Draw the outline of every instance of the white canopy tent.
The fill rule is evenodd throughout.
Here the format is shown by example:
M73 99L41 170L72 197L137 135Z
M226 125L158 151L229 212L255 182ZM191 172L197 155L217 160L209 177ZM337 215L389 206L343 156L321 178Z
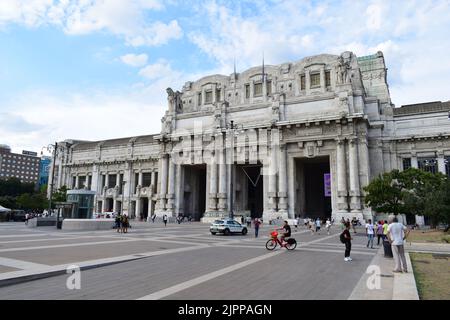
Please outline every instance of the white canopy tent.
M9 212L12 210L10 209L6 208L0 205L0 212Z

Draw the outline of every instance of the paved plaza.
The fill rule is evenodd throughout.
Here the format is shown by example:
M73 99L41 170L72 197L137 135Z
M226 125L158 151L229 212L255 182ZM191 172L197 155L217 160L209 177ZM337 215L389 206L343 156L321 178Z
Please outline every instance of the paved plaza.
M325 230L319 234L313 234L302 226L292 233L299 245L293 252L278 248L272 252L265 250L265 243L273 226L267 225L260 229L260 238L255 239L252 228L248 235L214 236L209 233L209 225L198 223L168 224L167 228L161 223L134 223L128 234L119 234L115 230L76 232L57 230L53 227L28 228L22 223L0 223L0 299L203 299L344 299L355 298L355 289L364 277L367 268L382 250L365 248L366 237L363 230L354 235L352 253L353 261L349 263L344 262L344 245L339 242L340 226L334 226L328 236ZM81 267L81 288L77 290L68 290L65 283L70 275L65 272L68 265L77 265ZM30 281L29 277L37 275L38 279Z

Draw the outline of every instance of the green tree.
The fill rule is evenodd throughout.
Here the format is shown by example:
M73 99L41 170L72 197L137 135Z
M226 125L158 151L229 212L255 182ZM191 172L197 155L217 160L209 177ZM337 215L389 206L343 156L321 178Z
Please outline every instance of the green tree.
M382 213L391 213L396 215L399 214L404 213L405 209L403 203L403 192L402 187L399 182L400 174L399 170L394 170L388 173L384 173L371 181L364 189L366 193L365 200L366 205L370 206L375 212Z
M67 196L67 191L68 189L65 185L63 186L56 191L58 192L53 193L52 200L52 202L66 202Z

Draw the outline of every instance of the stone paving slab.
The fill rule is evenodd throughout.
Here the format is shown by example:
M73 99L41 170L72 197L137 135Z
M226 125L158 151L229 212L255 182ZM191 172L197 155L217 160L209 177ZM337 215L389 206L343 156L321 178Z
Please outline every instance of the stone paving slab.
M55 265L104 258L106 258L151 251L175 248L183 246L180 244L144 241L129 241L123 240L123 242L111 244L105 244L74 247L68 247L30 250L13 252L6 252L0 253L0 256L15 259L50 265Z
M21 248L32 247L47 246L67 244L87 243L101 241L114 241L119 239L113 237L109 238L87 237L66 238L62 237L51 239L46 238L44 241L44 239L29 241L21 242L23 241L18 240L19 242L13 241L15 242L6 242L0 241L0 256L2 256L2 250L4 249Z
M336 256L319 252L310 252L306 253L295 250L291 252L286 251L276 256L225 275L166 297L163 299L182 300L196 299L213 300L229 299L244 300L248 299L255 300L270 300L275 299L279 300L330 299L345 299L349 296L359 279L359 275L365 270L372 257L364 256L349 263L345 263L342 258L336 263Z
M63 275L0 288L0 299L136 299L149 293L163 289L167 287L220 268L224 266L232 265L246 259L258 256L268 251L264 249L249 252L245 249L207 248L202 248L191 251L175 253L168 255L157 256L100 268L101 272L97 269L82 271L81 276L81 290L67 290L66 285L67 275Z

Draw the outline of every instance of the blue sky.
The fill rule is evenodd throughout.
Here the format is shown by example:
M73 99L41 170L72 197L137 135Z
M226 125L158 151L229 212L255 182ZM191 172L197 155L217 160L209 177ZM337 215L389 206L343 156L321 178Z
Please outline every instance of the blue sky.
M233 62L236 57L238 72L260 64L263 50L266 64L278 64L321 53L339 54L348 49L360 56L383 51L388 68L388 79L393 102L397 107L405 104L450 99L450 36L450 0L346 1L253 0L241 1L202 0L198 1L120 0L1 0L0 5L0 143L8 143L17 153L24 149L39 151L49 143L70 138L92 140L156 133L160 130L160 120L166 108L165 87L180 89L184 82L214 73L229 74L233 71Z

